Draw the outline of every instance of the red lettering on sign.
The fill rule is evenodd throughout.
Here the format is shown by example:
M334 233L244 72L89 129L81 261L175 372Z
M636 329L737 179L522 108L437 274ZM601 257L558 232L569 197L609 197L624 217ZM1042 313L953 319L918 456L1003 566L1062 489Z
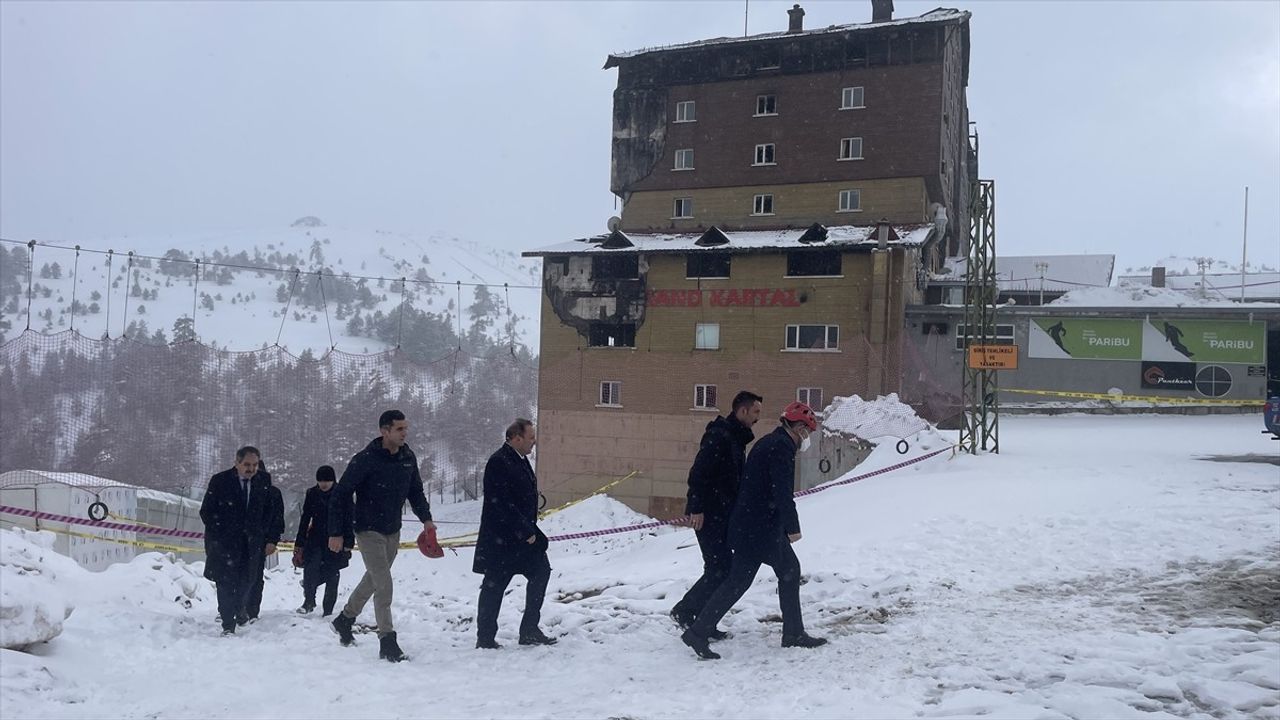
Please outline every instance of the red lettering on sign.
M766 288L747 289L709 290L709 304L714 307L746 306L751 307L799 307L798 291L794 289ZM647 294L647 304L651 307L681 307L694 308L702 306L704 301L704 290L690 290L650 289Z

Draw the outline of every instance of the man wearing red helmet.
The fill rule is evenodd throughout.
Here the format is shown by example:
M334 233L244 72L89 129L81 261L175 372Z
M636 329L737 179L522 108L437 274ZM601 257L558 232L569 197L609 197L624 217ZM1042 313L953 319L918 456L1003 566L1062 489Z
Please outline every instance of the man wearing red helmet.
M804 403L793 402L784 409L778 428L756 442L747 459L743 481L729 522L729 541L733 551L732 566L728 578L718 587L698 614L696 622L680 637L702 659L719 659L719 655L709 648L709 638L719 621L749 588L762 564L771 565L778 580L779 601L783 617L782 646L812 648L825 644L827 640L810 636L805 632L799 603L800 563L790 545L802 538L794 499L795 456L798 449L808 446L809 435L817 430L817 420L811 408Z

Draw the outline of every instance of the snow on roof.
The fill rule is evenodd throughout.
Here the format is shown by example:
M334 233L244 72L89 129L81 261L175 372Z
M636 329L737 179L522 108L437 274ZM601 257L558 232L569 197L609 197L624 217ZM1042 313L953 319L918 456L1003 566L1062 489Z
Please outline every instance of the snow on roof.
M1081 288L1066 293L1059 298L1049 302L1045 306L1122 307L1230 307L1241 308L1241 303L1220 297L1203 299L1193 294L1170 288L1156 288L1145 285L1122 282L1116 287ZM1248 304L1253 307L1280 307L1280 304L1257 302Z
M1055 255L997 256L995 262L998 286L1001 292L1037 292L1041 288L1040 273L1036 263L1046 263L1043 288L1047 292L1064 292L1086 287L1106 287L1110 285L1116 256L1108 254L1089 254L1085 255ZM967 258L949 258L947 264L952 270L950 274L935 277L935 282L963 282L967 266Z
M822 427L825 431L847 433L863 439L890 437L906 438L929 428L929 423L919 417L913 409L900 401L896 393L867 401L856 395L845 397L837 395L822 413Z
M663 252L732 251L745 252L784 249L876 246L875 226L827 226L827 240L820 242L802 244L799 240L809 229L726 231L722 232L730 241L726 244L704 246L696 243L706 231L682 233L624 233L632 247L601 247L608 238L608 234L565 242L522 253L526 257L534 257L565 254L625 252ZM896 246L924 245L935 225L894 226L898 239L889 243Z
M0 487L18 487L52 483L62 484L74 487L89 488L113 488L138 489L135 486L96 476L83 473L71 472L60 472L29 470L15 470L0 473Z
M939 8L919 16L875 23L856 23L837 25L798 32L783 31L742 37L722 37L666 46L651 47L633 51L614 53L609 56L604 67L608 69L617 65L623 60L647 54L700 48L714 46L757 42L761 40L806 37L827 34L893 27L900 27L920 24L966 22L972 15L967 11L948 8Z
M1257 272L1244 274L1244 295L1246 299L1271 299L1280 298L1280 272ZM1233 273L1206 273L1204 277L1205 283L1205 294L1209 299L1228 300L1239 300L1241 293L1241 276L1239 272ZM1165 282L1167 288L1182 293L1191 293L1199 296L1201 277L1198 273L1190 275L1166 275ZM1136 286L1151 286L1151 277L1149 273L1142 275L1124 275L1117 278L1121 283Z

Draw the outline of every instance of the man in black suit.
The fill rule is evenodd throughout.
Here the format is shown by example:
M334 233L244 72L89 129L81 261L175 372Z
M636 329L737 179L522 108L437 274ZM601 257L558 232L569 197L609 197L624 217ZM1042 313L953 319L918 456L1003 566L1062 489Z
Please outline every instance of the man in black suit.
M243 613L254 570L259 568L260 558L275 552L278 537L268 538L268 512L270 504L270 475L261 469L261 453L251 445L237 450L235 467L214 475L209 482L201 507L200 515L205 528L206 561L204 575L216 584L220 617L224 635L233 635L237 624L244 624L248 619Z
M536 443L535 427L529 419L517 418L506 432L506 443L488 459L483 476L483 506L472 570L483 575L477 610L477 648L496 649L500 647L496 641L497 623L504 592L515 575L522 575L527 579L526 600L518 641L522 645L554 645L556 640L545 635L539 627L540 613L551 571L547 553L548 539L536 525L539 499L536 477L527 457Z

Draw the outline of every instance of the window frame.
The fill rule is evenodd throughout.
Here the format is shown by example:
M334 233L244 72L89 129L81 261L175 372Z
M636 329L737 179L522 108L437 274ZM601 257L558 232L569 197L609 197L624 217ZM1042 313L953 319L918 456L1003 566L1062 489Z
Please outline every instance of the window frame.
M752 166L772 166L777 164L776 159L776 143L756 143ZM763 160L760 158L772 158Z
M1014 323L998 323L995 325L996 335L991 344L1000 345L1016 345L1016 328ZM967 349L968 341L973 337L967 333L967 325L963 323L957 323L955 331L955 349L960 352Z
M720 323L716 323L695 323L695 339L694 350L721 350L720 337ZM715 328L715 342L714 347L705 343L705 332L704 328Z
M820 250L798 251L793 251L787 252L787 258L784 278L843 278L843 253L839 250ZM837 274L794 274L792 263L794 257L798 257L801 255L834 255L837 259L840 270Z
M588 348L623 349L634 349L636 345L636 335L637 329L635 323L609 323L596 321L588 323ZM617 342L600 344L596 338L604 336ZM623 344L629 337L631 344Z
M848 110L865 109L865 86L850 86L841 88L841 97L839 110ZM856 105L846 103L846 97L849 97L849 103L852 103L852 95L855 90L859 91L861 103Z
M785 325L783 352L836 353L840 352L839 341L839 325L829 324L798 323ZM802 347L800 342L801 328L823 328L822 335L823 347L818 348L808 347Z
M796 401L804 403L816 412L820 412L825 406L824 402L825 396L822 387L808 386L796 388ZM816 408L812 400L815 391L819 399L819 406Z
M696 383L694 386L694 393L692 409L696 410L713 411L718 411L718 392L716 384L704 383ZM700 391L702 396L702 404L699 403L699 395Z
M857 161L865 159L863 138L859 136L842 138L841 137L839 153L837 161ZM846 155L846 149L851 154L853 149L853 141L857 141L857 156L850 154Z
M764 193L754 195L753 203L752 216L771 216L775 215L774 208L774 195L771 193ZM767 209L764 208L767 204Z
M838 202L837 213L847 213L862 212L861 201L861 190L857 188L851 188L849 189L843 189L838 192ZM857 207L845 207L845 201L846 197L857 197Z
M768 117L778 115L777 108L777 97L775 93L770 93L766 94L760 94L756 96L756 110L752 117ZM765 108L765 112L761 112L762 104Z
M601 380L599 386L596 407L605 408L619 408L623 407L620 395L622 382L615 380ZM608 396L606 399L606 386L610 387ZM607 398L610 402L604 402Z
M732 253L728 252L692 252L686 254L686 274L685 279L690 280L715 279L729 279L732 271ZM690 270L704 272L708 269L706 267L692 268L691 264L698 257L698 262L707 263L711 260L724 260L727 273L722 275L715 275L695 274Z
M689 171L695 169L694 160L694 150L691 148L681 148L674 151L672 171ZM687 158L687 164L682 164L682 158Z
M696 104L696 100L687 100L685 101L677 101L676 106L676 115L674 123L691 123L697 121ZM688 112L684 112L687 107Z
M694 219L693 208L693 199L691 196L673 197L672 215L671 220ZM687 204L687 214L676 214L683 211L683 207L682 203Z

